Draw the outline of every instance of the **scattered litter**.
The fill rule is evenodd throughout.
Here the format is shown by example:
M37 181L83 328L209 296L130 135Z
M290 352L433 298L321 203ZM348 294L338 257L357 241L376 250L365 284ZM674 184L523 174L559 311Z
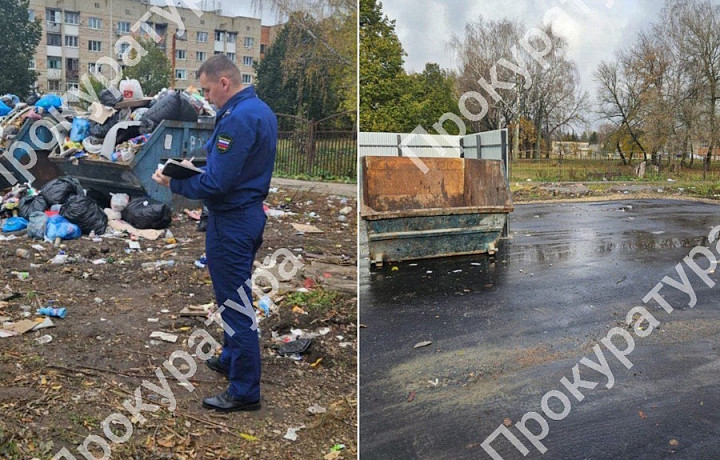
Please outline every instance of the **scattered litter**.
M327 409L317 404L314 404L308 408L308 412L313 415L322 414L327 412Z
M315 362L311 364L311 367L315 368L319 366L322 363L323 359L324 358L318 358Z
M68 255L63 253L61 253L50 259L49 263L52 264L61 265L66 263L68 259Z
M48 307L44 307L37 310L37 314L46 316L57 317L64 319L66 316L66 308Z
M35 339L38 345L43 345L49 343L53 340L53 337L51 335L47 334L48 335L44 335Z
M215 305L212 303L201 305L191 305L185 307L179 312L180 316L206 316L212 309Z
M428 383L434 386L437 386L439 384L439 380L437 377L434 381L430 380L429 379Z
M296 223L291 223L292 227L297 231L303 233L325 233L317 227L313 225L300 224Z
M462 269L456 269L458 270L453 270L453 273L459 273L463 271Z
M204 255L202 256L194 262L194 265L198 268L203 269L205 268L207 264L207 260L206 255Z
M45 247L39 244L33 244L31 247L36 250L39 251L44 251L45 249Z
M17 248L15 252L15 255L20 258L27 259L31 258L30 257L30 254L28 250L23 248Z
M428 270L427 272L426 270L426 274L431 274L434 272L432 270Z
M352 212L352 207L348 206L347 206L343 208L338 212L341 214L346 215Z
M167 333L160 331L153 331L150 335L151 338L158 338L162 340L167 342L174 343L178 340L178 336L173 334Z
M248 441L254 442L259 440L260 439L256 437L249 434L244 433L240 433L240 437Z
M469 265L476 266L482 266L482 264L481 263L473 262Z
M425 347L430 345L433 343L430 341L423 341L414 345L413 348L416 348L414 349Z
M159 322L159 318L149 318L148 317L147 322L151 323L155 323Z
M667 232L663 231L652 231L654 232L650 232L654 235L661 235Z
M298 427L296 427L288 428L287 433L282 437L291 441L296 441L298 437L297 432L298 431L306 427L304 426L306 425L302 425Z
M409 264L408 265L408 266L413 267L415 267L419 265L416 263L411 263Z
M399 267L397 266L393 266L391 269L391 271L399 271Z
M303 353L308 349L312 342L312 339L297 339L290 342L285 343L278 349L278 353L282 356L295 354L299 354Z

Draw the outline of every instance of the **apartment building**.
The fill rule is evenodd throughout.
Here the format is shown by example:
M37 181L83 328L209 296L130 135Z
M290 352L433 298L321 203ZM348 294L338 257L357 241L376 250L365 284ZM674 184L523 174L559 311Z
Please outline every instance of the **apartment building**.
M260 53L260 60L264 59L266 53L268 49L274 42L278 34L286 24L278 24L273 26L261 26Z
M112 74L110 65L98 61L105 56L122 63L121 56L128 50L129 44L117 42L122 36L145 37L160 37L159 46L164 49L173 66L175 88L183 89L192 85L200 86L195 73L204 60L215 54L225 54L237 64L241 72L244 87L252 84L255 77L254 64L260 57L261 33L261 20L256 18L223 16L221 10L203 11L199 18L193 10L178 6L177 11L186 30L178 37L179 25L169 18L173 16L168 6L156 6L164 11L165 15L150 11L153 6L148 0L30 0L29 19L41 18L43 27L43 35L31 65L38 73L37 86L41 91L63 93L79 86L80 78L86 73L100 73L109 78Z

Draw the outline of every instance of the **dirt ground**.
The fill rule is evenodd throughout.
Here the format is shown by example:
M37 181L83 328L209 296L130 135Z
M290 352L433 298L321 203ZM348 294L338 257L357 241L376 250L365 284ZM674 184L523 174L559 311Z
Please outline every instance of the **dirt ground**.
M155 241L139 240L141 250L128 253L129 237L69 240L60 248L23 237L10 241L0 241L0 301L0 315L18 322L28 310L30 319L38 318L34 311L54 299L54 305L68 308L66 319L53 318L56 327L0 339L0 459L49 459L64 446L78 458L83 458L76 448L91 434L107 440L101 424L111 414L118 412L133 420L132 434L125 443L110 443L113 459L293 459L354 458L356 454L356 364L357 342L356 317L356 204L354 198L286 188L271 194L266 202L272 209L282 208L297 214L268 220L258 261L284 247L303 257L304 273L280 288L279 311L260 321L263 368L262 384L263 406L259 412L223 414L202 409L201 399L226 390L227 381L196 358L197 371L189 381L196 388L192 392L161 365L177 350L196 353L186 342L192 333L204 328L221 343L221 331L215 323L205 327L205 318L179 316L181 308L214 301L208 270L193 266L204 251L204 233L196 231L196 223L176 209L170 229L177 242L161 238ZM278 355L272 334L283 335L296 328L312 333L325 329L299 361ZM145 404L159 404L160 410L140 412L147 420L143 425L123 405L139 388ZM172 392L170 401L140 384L145 380L160 387L156 369L162 369ZM325 232L298 234L292 222L315 225ZM176 344L149 337L154 330L179 335ZM173 267L143 268L142 263L174 259ZM61 266L49 263L61 248L71 259ZM284 439L289 429L300 427L296 441ZM119 438L128 431L120 424L109 425ZM192 371L180 358L174 362L182 373ZM29 251L29 260L16 256L18 247ZM35 340L49 333L52 342L40 344ZM314 415L307 409L317 405L327 410ZM15 272L28 271L30 278L22 281ZM353 209L339 219L341 209L349 206ZM176 398L175 411L166 407ZM100 459L102 450L90 448ZM92 264L101 257L107 264ZM42 252L31 245L42 244Z

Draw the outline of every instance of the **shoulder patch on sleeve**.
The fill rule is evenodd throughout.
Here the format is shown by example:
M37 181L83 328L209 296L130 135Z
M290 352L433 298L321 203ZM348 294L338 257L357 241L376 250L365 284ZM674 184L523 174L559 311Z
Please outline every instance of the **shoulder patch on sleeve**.
M221 133L218 138L216 145L218 152L223 153L227 152L231 148L233 141L232 137L229 134Z

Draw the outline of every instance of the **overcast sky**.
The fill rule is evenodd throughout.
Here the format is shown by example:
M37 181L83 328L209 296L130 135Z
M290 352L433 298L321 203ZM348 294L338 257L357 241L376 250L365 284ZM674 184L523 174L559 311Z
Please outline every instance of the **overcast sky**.
M485 18L496 20L504 17L519 19L529 28L539 25L546 13L554 7L559 7L567 13L568 17L557 16L554 25L569 42L568 55L577 64L583 88L588 89L593 100L595 95L592 75L600 61L611 57L614 50L632 42L640 30L656 20L664 4L662 0L577 0L589 9L589 14L585 14L576 7L573 0L517 0L513 2L494 0L382 0L383 12L391 19L396 19L396 31L407 54L405 67L407 71L422 71L426 62L437 62L442 68L457 69L454 56L447 48L447 43L453 32L462 37L465 23L476 20L480 14Z

